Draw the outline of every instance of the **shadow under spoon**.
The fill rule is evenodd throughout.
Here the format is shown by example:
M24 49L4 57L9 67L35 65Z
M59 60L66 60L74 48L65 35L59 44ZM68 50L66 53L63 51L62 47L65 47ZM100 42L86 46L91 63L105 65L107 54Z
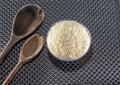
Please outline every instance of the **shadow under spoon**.
M21 50L20 55L18 62L14 68L10 73L6 79L3 83L2 85L8 85L14 76L21 67L23 65L33 60L38 54L41 50L44 44L44 40L43 36L41 36L37 34L32 36L31 36L24 44Z
M33 33L42 22L44 18L44 13L42 9L37 5L36 5L28 4L30 5L26 5L21 8L16 15L13 22L12 29L11 37L7 45L2 52L0 56L0 64L2 63L4 59L8 54L14 45L19 41L32 33Z

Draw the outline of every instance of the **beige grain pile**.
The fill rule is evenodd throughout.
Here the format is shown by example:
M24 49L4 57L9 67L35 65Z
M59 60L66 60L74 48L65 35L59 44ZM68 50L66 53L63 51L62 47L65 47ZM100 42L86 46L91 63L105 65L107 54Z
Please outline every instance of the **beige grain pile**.
M80 57L85 54L89 47L90 43L90 36L87 30L84 26L77 22L76 21L66 20L67 21L62 21L57 23L53 26L52 27L50 31L49 32L47 39L47 44L49 49L52 54L61 59L67 60L76 59Z

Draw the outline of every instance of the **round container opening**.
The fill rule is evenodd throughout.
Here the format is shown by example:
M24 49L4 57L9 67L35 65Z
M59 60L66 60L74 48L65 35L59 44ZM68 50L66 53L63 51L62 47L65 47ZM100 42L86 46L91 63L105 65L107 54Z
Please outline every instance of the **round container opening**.
M76 21L68 20L63 20L65 21L61 21L54 24L50 29L47 36L47 46L50 51L57 59L65 61L72 61L76 60L80 58L84 55L85 55L89 48L91 43L91 36L89 31L85 26L81 24Z

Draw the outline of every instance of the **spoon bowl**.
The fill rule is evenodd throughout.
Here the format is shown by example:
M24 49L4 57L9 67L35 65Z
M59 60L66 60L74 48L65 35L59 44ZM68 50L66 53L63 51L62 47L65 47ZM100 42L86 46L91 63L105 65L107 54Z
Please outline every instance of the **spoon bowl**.
M28 4L30 5L26 5L21 8L17 13L15 17L13 22L12 29L11 37L8 43L8 44L2 52L0 56L0 65L4 59L10 51L13 46L19 41L32 33L33 33L42 22L44 18L44 13L42 9L37 5L36 5Z
M24 43L26 44L24 44L22 49L20 53L20 60L23 62L27 62L25 63L29 62L35 58L42 48L44 43L44 38L43 37L38 35L39 34L36 34L34 35L28 39L29 40Z
M21 8L16 15L14 19L13 26L13 34L16 36L23 36L24 34L24 36L29 34L33 32L34 31L36 27L38 27L41 22L43 21L44 17L44 13L41 8L37 5L35 5L29 4L31 5L26 5Z

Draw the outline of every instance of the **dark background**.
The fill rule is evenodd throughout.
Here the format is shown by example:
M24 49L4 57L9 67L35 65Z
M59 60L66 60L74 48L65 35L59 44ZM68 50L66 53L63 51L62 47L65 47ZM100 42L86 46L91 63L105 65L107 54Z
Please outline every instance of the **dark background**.
M120 8L119 4L120 5L118 0L0 0L0 52L2 52L8 41L9 40L12 26L13 19L16 13L20 8L26 4L37 4L41 6L45 13L45 18L43 24L37 29L36 33L40 34L46 37L48 31L51 26L57 21L69 19L72 20L77 20L77 21L82 23L90 30L92 38L92 44L90 49L86 56L82 59L75 62L67 63L56 60L49 52L46 46L46 42L42 51L36 59L30 63L27 64L23 66L12 80L10 84L11 85L120 85ZM25 39L21 41L12 49L12 50L0 67L0 84L6 78L9 73L13 68L17 62L22 45L26 39Z

